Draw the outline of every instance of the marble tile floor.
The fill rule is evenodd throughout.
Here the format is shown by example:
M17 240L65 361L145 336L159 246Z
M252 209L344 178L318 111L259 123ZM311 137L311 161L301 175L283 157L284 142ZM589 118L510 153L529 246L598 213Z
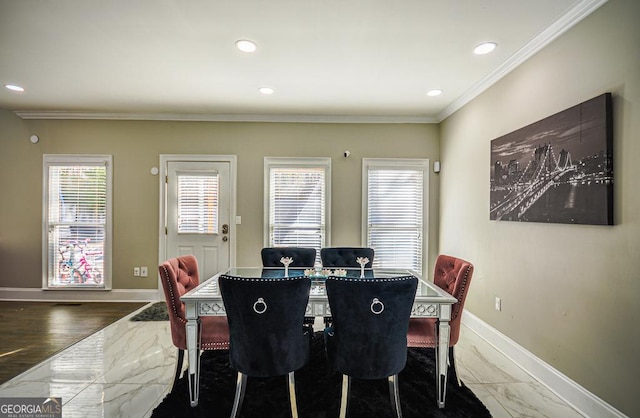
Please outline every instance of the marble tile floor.
M133 322L128 320L136 311L52 357L0 386L0 397L61 397L63 402L63 417L97 417L138 418L149 417L154 408L162 401L169 389L172 381L177 350L172 346L168 322ZM460 339L456 348L456 356L460 378L482 401L496 418L525 417L549 417L578 418L582 416L541 384L496 350L470 329L463 327Z

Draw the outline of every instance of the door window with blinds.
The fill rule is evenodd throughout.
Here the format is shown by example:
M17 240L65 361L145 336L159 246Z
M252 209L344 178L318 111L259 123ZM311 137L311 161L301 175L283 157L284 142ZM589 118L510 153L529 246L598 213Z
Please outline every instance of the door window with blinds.
M104 289L111 289L111 201L112 157L108 155L91 156L69 155L44 155L44 195L43 288Z
M177 171L178 186L178 199L177 203L178 207L178 225L177 232L180 234L218 234L219 207L219 177L217 172L185 172Z
M424 264L425 244L424 239L427 235L426 212L428 195L427 190L428 160L402 159L363 159L363 239L367 246L375 249L374 268L409 268L422 273Z
M275 158L265 157L265 246L270 247L290 246L315 248L318 255L322 247L326 246L329 241L328 237L330 214L330 174L331 162L330 158Z

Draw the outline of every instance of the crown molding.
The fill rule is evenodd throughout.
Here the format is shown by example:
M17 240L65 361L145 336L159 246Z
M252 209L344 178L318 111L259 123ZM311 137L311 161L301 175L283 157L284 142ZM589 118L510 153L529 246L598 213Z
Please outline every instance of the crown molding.
M575 25L609 0L583 0L570 9L517 52L511 56L497 68L481 80L448 106L438 115L437 120L438 123L450 116L490 87L509 73L529 59L532 56Z
M318 115L276 114L178 114L156 113L120 113L98 112L64 111L15 111L16 115L23 119L82 120L117 120L146 121L195 121L218 122L250 122L319 123L392 124L422 124L439 123L453 114L523 63L532 56L607 2L607 0L581 0L518 51L507 59L501 65L470 88L435 117L431 116L381 116Z
M184 121L227 122L261 122L266 123L270 122L303 123L333 123L382 124L420 124L437 123L436 118L424 116L352 116L330 115L286 115L236 114L197 114L133 113L85 112L55 111L15 111L14 113L21 118L27 120L33 119L42 120L117 120L140 121Z

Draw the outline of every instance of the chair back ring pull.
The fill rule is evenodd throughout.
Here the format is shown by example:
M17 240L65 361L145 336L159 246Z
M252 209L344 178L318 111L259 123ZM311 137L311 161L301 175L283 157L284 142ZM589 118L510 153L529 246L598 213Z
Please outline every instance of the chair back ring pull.
M384 310L384 305L378 298L374 298L370 306L370 309L373 314L377 315L381 314Z
M253 305L253 310L258 314L263 314L267 309L267 305L263 298L258 298L258 299Z

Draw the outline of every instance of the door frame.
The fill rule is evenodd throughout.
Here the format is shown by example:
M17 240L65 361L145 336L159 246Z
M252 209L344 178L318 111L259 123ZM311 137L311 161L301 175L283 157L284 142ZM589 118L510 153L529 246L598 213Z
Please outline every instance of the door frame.
M160 154L159 159L160 164L159 175L159 194L160 198L159 205L159 247L158 266L166 259L166 244L167 236L165 232L166 220L166 179L168 175L167 168L169 162L225 162L230 164L230 185L229 196L230 200L229 247L229 262L231 267L236 264L236 239L237 235L236 230L237 180L237 156L233 155L186 154ZM158 286L159 300L164 300L164 291L158 274Z

